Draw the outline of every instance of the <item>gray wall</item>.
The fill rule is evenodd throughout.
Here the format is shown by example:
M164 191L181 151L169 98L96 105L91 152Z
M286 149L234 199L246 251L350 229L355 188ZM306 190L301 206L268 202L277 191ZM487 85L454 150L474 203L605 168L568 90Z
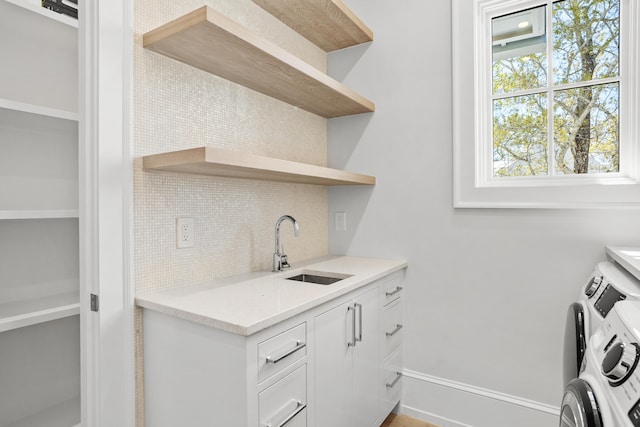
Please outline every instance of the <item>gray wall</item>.
M329 229L330 253L407 259L409 263L405 319L405 361L406 369L559 407L561 397L561 359L565 312L597 261L605 260L604 245L639 245L640 215L637 211L596 210L530 210L452 209L451 19L450 0L350 0L346 3L375 31L374 43L337 52L329 58L329 73L376 103L376 113L329 120L329 166L376 175L379 183L373 189L335 188L329 192ZM335 211L347 211L348 231L334 232L333 217Z

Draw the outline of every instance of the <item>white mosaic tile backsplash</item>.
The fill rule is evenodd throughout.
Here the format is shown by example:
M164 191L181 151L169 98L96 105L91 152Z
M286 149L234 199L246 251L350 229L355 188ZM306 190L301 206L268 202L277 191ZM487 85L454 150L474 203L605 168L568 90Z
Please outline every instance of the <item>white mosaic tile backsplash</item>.
M136 293L180 287L203 281L271 268L275 222L282 214L290 214L299 221L301 236L295 239L290 223L284 223L281 229L282 242L291 263L328 254L328 195L325 187L158 172L142 172L137 159L134 174L134 278ZM325 119L142 48L142 34L205 4L241 23L260 36L277 44L322 71L326 71L326 54L249 0L135 0L134 93L133 143L135 158L145 155L206 145L324 166L327 160L327 123ZM136 313L137 383L137 427L144 427L141 315L138 309ZM195 244L192 248L176 249L176 221L177 217L193 217Z
M288 50L321 70L326 71L326 54L249 0L171 1L139 0L135 2L134 131L135 156L207 145L318 165L326 165L327 124L325 119L189 66L142 48L142 34L181 15L206 4L246 26L252 31ZM137 292L177 287L201 281L270 268L274 243L274 225L280 215L291 214L300 222L301 234L297 239L283 226L283 243L291 262L328 254L327 190L323 187L156 172L143 172L137 166L134 176L135 229L135 280ZM195 225L195 244L194 248L176 249L175 238L176 217L194 217Z

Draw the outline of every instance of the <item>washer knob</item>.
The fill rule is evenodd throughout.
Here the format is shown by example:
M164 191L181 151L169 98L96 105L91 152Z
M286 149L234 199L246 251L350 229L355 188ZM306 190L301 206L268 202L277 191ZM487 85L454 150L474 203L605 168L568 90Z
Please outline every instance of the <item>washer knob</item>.
M590 298L594 295L600 286L602 282L603 278L602 276L594 276L591 280L587 286L585 290L585 295Z
M638 357L636 345L631 344L627 344L620 342L612 346L606 353L602 363L602 374L614 382L612 383L620 384L626 380L635 366Z

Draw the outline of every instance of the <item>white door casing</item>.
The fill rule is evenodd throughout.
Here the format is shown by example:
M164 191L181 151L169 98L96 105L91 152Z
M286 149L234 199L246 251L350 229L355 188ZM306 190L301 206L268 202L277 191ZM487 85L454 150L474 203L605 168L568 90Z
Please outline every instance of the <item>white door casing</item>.
M129 140L129 107L131 103L132 49L133 38L131 29L132 3L127 0L114 0L107 2L82 2L80 9L79 29L80 105L80 275L82 378L82 427L114 426L133 427L135 423L133 295L130 284L130 231L132 202L132 163ZM90 311L90 294L98 294L100 304L98 312Z

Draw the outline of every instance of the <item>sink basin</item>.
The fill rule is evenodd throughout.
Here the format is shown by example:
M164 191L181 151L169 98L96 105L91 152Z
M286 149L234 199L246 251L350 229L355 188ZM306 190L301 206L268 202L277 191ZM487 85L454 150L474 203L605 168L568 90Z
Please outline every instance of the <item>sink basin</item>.
M346 278L351 277L351 275L345 274L334 273L320 272L316 272L306 271L291 277L288 277L287 280L293 280L308 283L323 285L330 285Z

